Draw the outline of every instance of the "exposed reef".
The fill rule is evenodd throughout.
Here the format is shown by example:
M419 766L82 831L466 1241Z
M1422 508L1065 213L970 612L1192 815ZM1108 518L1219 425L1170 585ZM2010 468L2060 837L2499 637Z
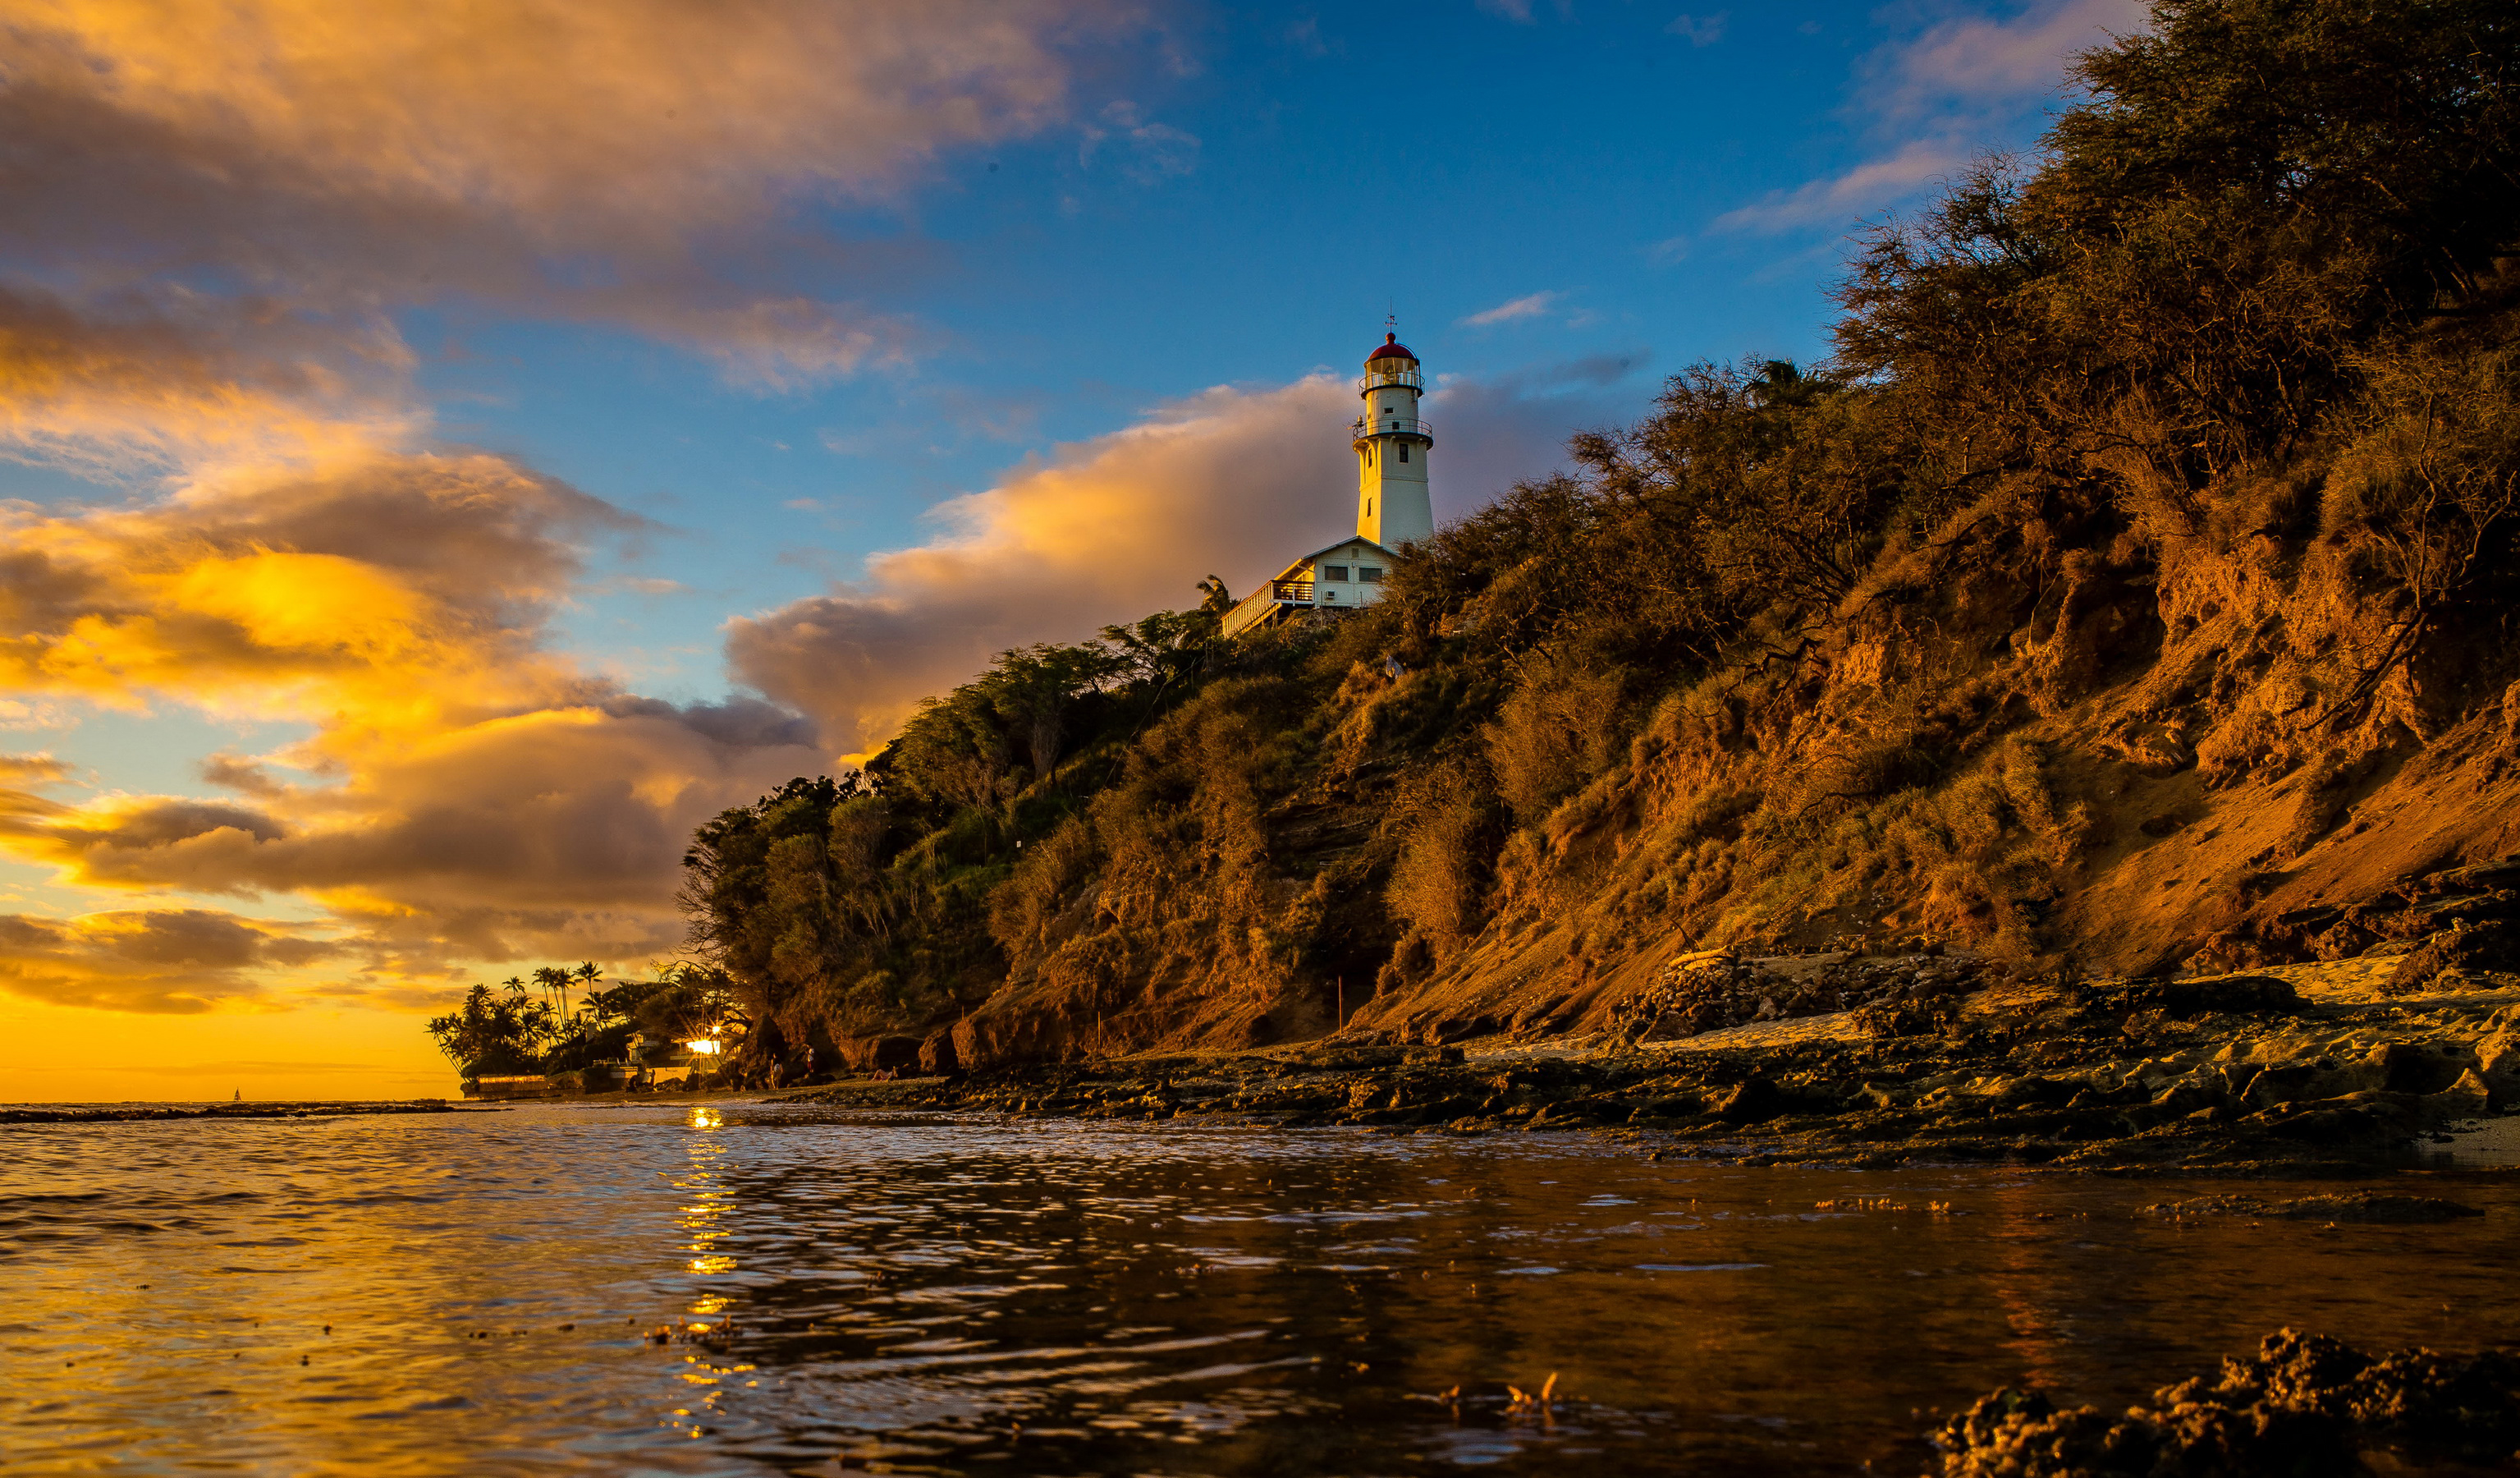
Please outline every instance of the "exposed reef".
M2400 962L2388 957L2275 973L2090 984L1995 981L1971 965L1831 959L1790 972L1770 961L1724 969L1720 985L1688 999L1738 1003L1744 979L1800 979L1844 1000L1847 980L1883 986L1839 1012L1726 1027L1671 1040L1606 1036L1591 1042L1338 1043L1256 1051L1150 1054L1090 1062L838 1084L797 1096L841 1105L1109 1119L1184 1119L1294 1128L1339 1126L1458 1133L1571 1129L1629 1131L1656 1150L1764 1164L1818 1163L1877 1167L1915 1162L2008 1162L2091 1170L2341 1169L2402 1159L2432 1134L2520 1103L2520 989L2391 996L2369 982L2395 979ZM2310 1215L2259 1205L2249 1215ZM1655 1024L1692 1005L1658 1007Z
M2494 1351L2464 1358L2419 1349L2373 1356L2332 1339L2286 1330L2268 1336L2254 1360L2225 1359L2220 1374L2158 1389L2150 1403L2114 1414L2090 1406L2062 1409L2041 1393L2004 1389L1982 1398L1933 1435L1947 1478L2149 1478L2153 1475L2221 1478L2282 1474L2286 1478L2343 1478L2415 1470L2506 1471L2520 1458L2520 1358Z

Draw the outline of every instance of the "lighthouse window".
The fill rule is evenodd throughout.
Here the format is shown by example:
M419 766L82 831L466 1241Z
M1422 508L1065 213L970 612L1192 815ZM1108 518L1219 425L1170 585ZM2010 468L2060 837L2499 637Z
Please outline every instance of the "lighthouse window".
M1401 443L1399 450L1399 460L1406 462L1410 460L1408 443Z
M1349 578L1348 567L1341 565L1326 565L1321 568L1322 579L1328 581L1346 582Z

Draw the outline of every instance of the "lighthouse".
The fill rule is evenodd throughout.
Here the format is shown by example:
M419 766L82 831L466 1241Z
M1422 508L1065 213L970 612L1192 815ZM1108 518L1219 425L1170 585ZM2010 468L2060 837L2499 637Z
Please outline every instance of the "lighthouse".
M1350 423L1351 443L1359 463L1355 533L1294 561L1229 611L1221 621L1224 635L1235 636L1295 617L1348 611L1376 602L1399 550L1434 534L1426 466L1434 438L1418 411L1424 385L1418 359L1397 340L1395 330L1369 356L1357 388L1365 409Z
M1396 333L1386 333L1385 342L1369 356L1358 390L1366 407L1352 425L1352 443L1359 461L1358 535L1394 550L1433 535L1433 525L1426 468L1434 438L1418 411L1424 385L1418 357L1396 340Z

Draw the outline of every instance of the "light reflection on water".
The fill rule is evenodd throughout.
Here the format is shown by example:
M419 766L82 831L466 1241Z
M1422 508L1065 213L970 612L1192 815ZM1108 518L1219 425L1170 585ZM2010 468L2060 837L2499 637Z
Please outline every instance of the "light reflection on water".
M2431 1178L2391 1187L2459 1196L2493 1215L2448 1225L2339 1227L2138 1220L2135 1207L2227 1188L2273 1196L2328 1187L2039 1179L2000 1171L1828 1173L1648 1163L1619 1144L1569 1134L1448 1137L902 1119L738 1105L693 1110L555 1107L435 1118L125 1124L0 1130L0 1345L17 1379L0 1388L0 1451L34 1472L830 1473L844 1464L967 1473L1353 1473L1472 1466L1499 1473L1917 1471L1922 1409L2027 1377L2075 1398L2118 1405L2289 1322L2374 1344L2469 1347L2520 1339L2500 1274L2520 1192L2498 1178ZM1537 1416L1504 1410L1506 1384L1536 1390L1553 1370L1564 1404Z

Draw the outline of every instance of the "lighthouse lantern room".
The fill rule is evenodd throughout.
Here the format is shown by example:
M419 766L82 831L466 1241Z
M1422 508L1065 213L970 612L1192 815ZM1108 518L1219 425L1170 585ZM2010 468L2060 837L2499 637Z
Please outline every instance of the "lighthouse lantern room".
M1352 444L1358 459L1359 479L1355 534L1295 561L1230 611L1223 621L1223 634L1232 637L1305 611L1343 611L1375 601L1395 551L1434 533L1427 472L1432 433L1418 411L1424 385L1418 360L1393 333L1369 355L1358 389L1366 407L1351 425Z

